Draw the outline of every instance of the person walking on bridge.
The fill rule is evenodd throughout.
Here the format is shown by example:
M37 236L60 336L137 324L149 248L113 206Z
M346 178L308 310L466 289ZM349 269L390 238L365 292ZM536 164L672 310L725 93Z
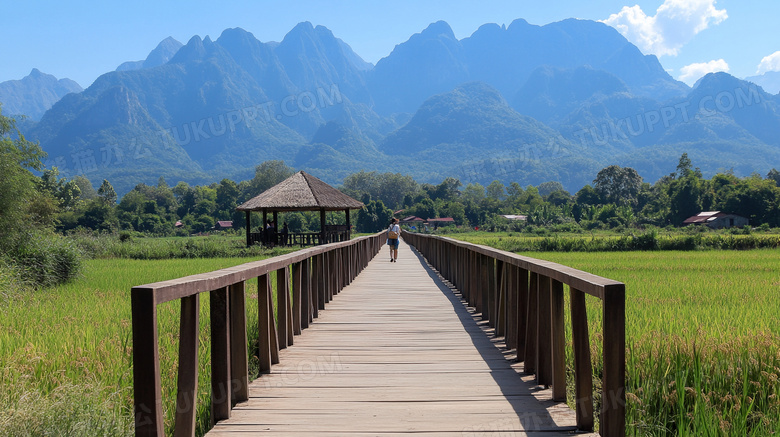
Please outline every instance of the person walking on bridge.
M390 249L390 262L397 262L399 242L400 232L400 228L397 218L393 218L387 232L388 237L387 239L387 243Z

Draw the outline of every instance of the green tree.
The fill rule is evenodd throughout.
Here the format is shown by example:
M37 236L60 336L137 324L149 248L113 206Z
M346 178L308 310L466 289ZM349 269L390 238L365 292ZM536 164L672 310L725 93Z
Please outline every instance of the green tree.
M461 196L464 201L472 203L478 203L482 201L485 197L485 188L481 184L477 183L469 183L464 189Z
M455 224L459 226L467 224L466 212L465 206L460 202L454 201L445 203L440 210L440 215L443 217L450 217L454 219Z
M537 187L539 193L542 197L546 197L552 193L558 191L563 191L565 190L563 186L560 182L554 181L546 182L541 184Z
M36 184L36 178L30 170L42 171L43 167L42 161L46 156L37 143L26 140L23 134L17 129L15 119L2 116L2 106L0 106L0 176L0 221L0 250L18 235L21 230L29 227L30 211L31 202L37 197Z
M371 201L367 204L357 213L356 224L356 228L357 232L377 232L387 227L392 217L392 210L386 207L380 199L376 201Z
M255 175L247 187L247 190L242 195L242 200L245 201L260 194L291 176L295 173L294 169L288 166L282 160L270 160L262 163L255 168Z
M423 219L436 218L438 217L436 209L434 202L430 199L424 199L419 203L415 204L409 211L410 215L414 215L423 218Z
M486 197L492 199L499 201L503 201L506 197L505 186L499 180L493 180L486 188Z
M105 204L110 205L115 205L117 201L117 195L113 187L108 181L104 179L101 185L97 191L98 196Z
M222 179L216 190L216 206L218 211L226 217L232 217L236 207L238 206L238 200L239 192L238 185L233 181L229 179Z
M74 178L73 181L79 189L80 194L79 196L79 200L87 201L93 199L97 197L97 192L94 188L90 181L83 175L79 175Z
M97 198L88 202L77 222L78 225L87 229L112 231L117 229L119 224L116 215L116 209L111 205L107 203L102 198Z
M451 177L447 177L440 184L436 186L432 196L430 197L434 200L438 200L451 201L457 199L460 194L459 188L463 185L459 179Z
M556 190L548 195L545 200L549 203L556 206L560 206L568 204L572 202L572 197L568 191L562 190Z
M766 177L766 179L773 180L776 184L779 188L780 186L780 172L774 168L772 168L768 173Z
M680 179L678 178L683 178L689 175L693 171L692 162L688 156L687 153L683 153L680 158L676 169L675 178Z
M701 200L705 190L705 185L695 172L688 172L684 177L676 179L670 183L668 187L669 203L669 220L676 225L681 225L686 218L699 213L702 209L702 204Z
M414 197L420 190L419 184L410 176L405 176L398 173L383 173L359 171L361 172L351 174L345 178L341 188L342 192L356 199L361 199L364 194L369 194L373 200L382 200L387 207L395 209L399 209L405 206L410 206L414 201ZM407 199L412 201L407 203Z
M635 206L637 203L637 197L642 185L642 177L632 168L628 167L622 168L615 165L611 165L599 171L593 182L594 188L601 198L604 203L613 203L617 205L628 205Z

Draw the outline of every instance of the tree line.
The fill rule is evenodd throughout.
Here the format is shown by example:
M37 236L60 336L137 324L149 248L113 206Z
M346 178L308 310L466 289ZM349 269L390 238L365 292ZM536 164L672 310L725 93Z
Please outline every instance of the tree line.
M424 218L451 217L457 226L504 229L532 226L563 230L614 228L646 225L679 226L685 218L707 210L719 210L747 216L754 226L780 226L780 173L773 168L765 177L756 174L741 178L730 172L719 173L707 180L684 153L675 171L652 184L646 183L633 168L610 165L597 173L592 183L572 195L559 183L553 181L523 188L516 181L506 185L497 180L486 186L476 183L464 184L451 176L436 184L416 182L410 175L361 171L345 177L340 190L366 204L353 220L357 232L372 232L385 228L393 215ZM65 233L81 230L107 232L136 232L157 236L188 235L212 230L218 220L231 220L236 230L245 227L245 214L235 210L236 206L292 175L295 170L281 161L266 161L257 166L253 179L237 182L227 179L207 185L190 185L182 181L171 187L162 176L156 185L139 184L120 199L108 180L104 180L96 190L84 175L68 180L60 178L57 168L45 169L42 162L45 155L38 145L27 141L11 119L0 114L2 142L1 161L3 176L0 185L0 217L4 223L0 244L5 244L32 229L47 229ZM319 213L282 213L280 221L285 220L293 233L319 230ZM527 215L526 222L511 223L500 217L507 214ZM335 225L346 222L343 214L328 214L328 222ZM252 227L261 227L259 214L252 214Z

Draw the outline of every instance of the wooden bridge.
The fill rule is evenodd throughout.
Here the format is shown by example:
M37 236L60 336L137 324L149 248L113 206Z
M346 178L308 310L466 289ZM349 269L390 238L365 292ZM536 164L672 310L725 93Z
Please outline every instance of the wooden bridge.
M209 291L211 327L212 418L216 423L209 436L268 435L391 435L411 433L426 435L566 435L594 430L592 375L584 292L603 300L603 369L599 434L624 436L624 348L624 285L563 266L446 238L404 233L403 239L418 250L401 249L398 263L391 263L382 249L385 235L380 233L201 275L137 287L132 289L136 436L160 436L164 433L157 337L156 304L181 298L181 333L175 435L194 436L197 384L198 295ZM574 354L575 411L566 406L566 380L563 284L569 284ZM244 281L256 278L258 282L259 327L246 327ZM258 354L263 375L250 383L247 374L247 354ZM276 271L278 322L274 323L270 273ZM259 350L247 350L247 328L260 332Z

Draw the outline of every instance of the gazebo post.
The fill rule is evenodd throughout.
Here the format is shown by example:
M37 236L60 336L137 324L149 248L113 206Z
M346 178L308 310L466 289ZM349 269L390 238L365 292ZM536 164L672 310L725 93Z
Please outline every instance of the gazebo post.
M264 209L262 210L263 214L261 226L261 233L263 242L267 245L268 244L267 237L268 232L266 231L267 215L267 211L268 210Z
M351 232L350 215L350 211L349 209L345 209L346 218L347 234L347 240L351 239Z
M277 243L278 227L278 213L277 211L273 211L273 236L272 234L273 242L274 246L276 246L278 242Z
M320 244L325 244L326 242L325 238L326 238L325 226L326 218L326 212L324 208L323 207L320 211L321 230L320 235Z
M251 223L250 218L251 220L251 211L247 210L246 212L245 210L246 224L246 244L248 248L252 244L250 230Z

